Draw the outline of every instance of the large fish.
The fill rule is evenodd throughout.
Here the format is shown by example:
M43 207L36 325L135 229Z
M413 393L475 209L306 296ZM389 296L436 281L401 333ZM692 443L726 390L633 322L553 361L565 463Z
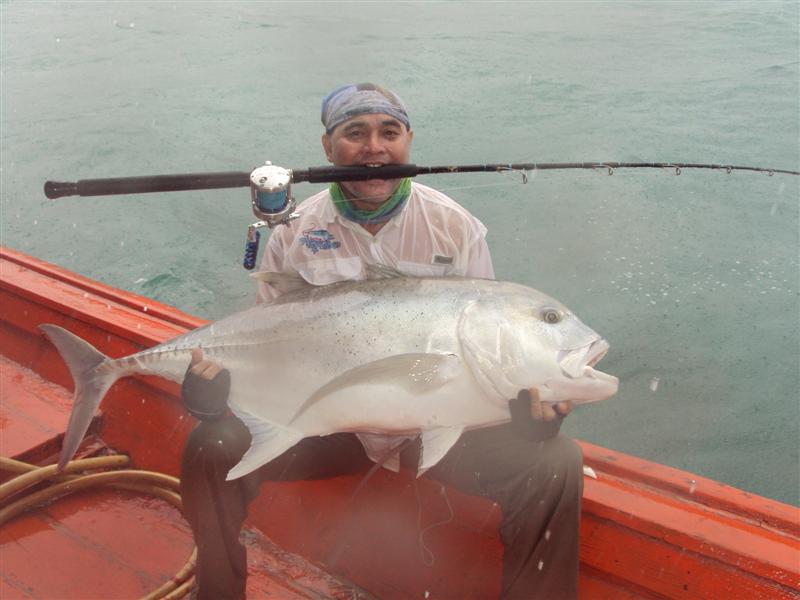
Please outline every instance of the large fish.
M390 277L318 287L304 285L297 289L294 280L275 274L261 274L276 287L289 290L272 303L258 305L131 356L113 360L68 331L53 325L40 326L58 349L75 379L74 404L59 462L62 468L73 456L107 390L119 378L133 374L154 374L181 383L190 362L192 348L201 347L205 356L231 371L229 406L253 434L250 449L228 475L228 479L239 478L271 460L305 437L356 431L374 461L376 443L420 434L422 445L419 473L437 464L464 431L509 421L508 401L522 389L537 385L543 402L573 401L578 404L606 399L617 391L618 379L592 368L607 352L609 344L559 302L534 289L514 283L478 279Z

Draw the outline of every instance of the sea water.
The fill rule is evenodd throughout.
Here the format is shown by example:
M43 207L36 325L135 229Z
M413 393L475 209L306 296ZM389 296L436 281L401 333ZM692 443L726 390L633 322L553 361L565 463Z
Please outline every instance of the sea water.
M253 285L241 265L247 225L253 222L247 189L111 197L44 199L43 181L210 171L247 171L267 160L291 168L323 165L319 103L328 91L347 82L374 81L395 89L408 104L415 134L413 161L422 165L504 162L640 161L719 163L800 170L800 16L797 2L317 3L201 2L5 2L1 4L2 243L114 285L212 319L253 303ZM798 244L800 177L739 171L602 170L533 172L525 185L517 173L420 177L460 201L487 225L497 276L535 286L560 299L611 342L611 350L600 366L622 380L617 397L574 412L564 429L582 439L713 478L785 502L800 504L798 477L800 334ZM298 183L294 194L305 198L321 187Z

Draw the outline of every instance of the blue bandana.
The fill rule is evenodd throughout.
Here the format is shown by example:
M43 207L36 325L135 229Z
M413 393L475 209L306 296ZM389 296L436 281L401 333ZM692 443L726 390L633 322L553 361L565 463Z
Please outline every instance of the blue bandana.
M328 94L322 101L321 120L328 134L332 133L336 126L356 116L363 114L386 114L397 119L410 129L410 123L407 110L402 100L393 92L380 86L370 83L359 83L340 87Z

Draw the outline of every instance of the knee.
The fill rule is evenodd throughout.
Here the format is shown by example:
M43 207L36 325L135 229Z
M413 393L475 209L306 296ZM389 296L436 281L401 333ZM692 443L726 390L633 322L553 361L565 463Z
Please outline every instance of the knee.
M535 495L537 489L576 489L578 493L582 493L583 469L583 455L581 447L573 439L560 434L555 437L544 442L539 442L535 451L530 454L532 458L527 465L524 473L527 478L526 488L530 493Z
M564 435L560 434L545 443L546 450L552 458L553 462L563 465L564 469L573 470L577 469L582 471L583 461L583 454L581 446L573 439Z

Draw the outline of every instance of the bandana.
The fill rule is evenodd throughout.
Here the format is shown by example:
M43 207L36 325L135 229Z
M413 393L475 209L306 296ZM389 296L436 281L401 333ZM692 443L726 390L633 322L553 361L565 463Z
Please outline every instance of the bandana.
M332 133L336 126L358 115L365 114L386 114L397 119L410 129L410 123L406 107L402 100L393 92L380 86L370 83L359 83L340 87L328 94L322 101L321 120L328 134Z
M401 211L411 193L411 178L404 178L389 199L374 211L356 209L346 197L339 183L332 183L329 188L334 204L341 215L348 220L361 224L374 224L386 222Z

